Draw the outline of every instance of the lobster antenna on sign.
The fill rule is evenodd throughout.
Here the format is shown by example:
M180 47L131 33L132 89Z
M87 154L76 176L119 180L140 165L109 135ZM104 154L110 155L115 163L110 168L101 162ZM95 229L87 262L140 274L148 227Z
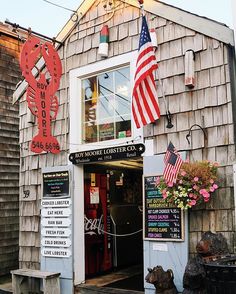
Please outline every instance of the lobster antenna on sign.
M28 37L30 37L32 33L32 30L30 26L28 29Z

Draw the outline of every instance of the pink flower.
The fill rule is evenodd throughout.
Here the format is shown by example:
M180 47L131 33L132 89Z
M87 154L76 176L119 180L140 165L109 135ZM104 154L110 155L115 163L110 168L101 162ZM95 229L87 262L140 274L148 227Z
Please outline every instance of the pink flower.
M166 193L162 193L163 200L164 199L168 198L167 197L167 194Z
M195 186L194 184L193 189L197 191L199 190L199 187L196 185Z
M194 177L193 181L194 179L194 182L196 182L200 179L198 177Z
M189 203L191 206L195 206L197 202L195 201L197 200L191 200L191 202Z
M210 198L204 198L204 202L209 202Z
M202 189L198 192L202 195L205 194L207 192L206 189Z
M189 193L189 198L193 198L194 196L194 194L193 193Z
M181 176L185 176L186 174L186 173L183 169L181 172Z
M179 180L179 184L182 184L184 182L181 180Z
M213 184L213 188L216 189L218 188L218 185L217 184Z
M214 182L214 180L212 179L210 179L210 183L213 184Z
M213 186L210 187L210 192L214 192L215 190Z
M156 180L155 184L158 186L160 183L160 177L157 177Z
M168 185L168 187L173 187L173 182L169 182Z
M211 195L207 192L203 193L203 195L204 198L209 198L210 196Z

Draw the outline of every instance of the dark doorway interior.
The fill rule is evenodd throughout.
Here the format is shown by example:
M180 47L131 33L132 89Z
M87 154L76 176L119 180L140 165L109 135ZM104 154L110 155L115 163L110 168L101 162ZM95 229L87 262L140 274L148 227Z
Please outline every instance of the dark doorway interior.
M112 271L138 264L142 266L143 258L142 225L142 169L110 168L106 166L100 166L90 165L85 167L85 238L86 268L86 278L90 277L100 275L106 272Z

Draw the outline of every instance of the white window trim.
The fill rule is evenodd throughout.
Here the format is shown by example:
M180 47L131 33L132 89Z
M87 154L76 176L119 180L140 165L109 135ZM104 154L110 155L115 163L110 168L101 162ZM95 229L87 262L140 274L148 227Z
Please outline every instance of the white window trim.
M127 138L110 140L99 142L90 143L82 144L82 113L81 90L81 80L89 76L97 74L104 71L109 71L119 67L126 66L124 65L130 66L130 85L133 90L133 84L135 71L135 67L137 55L137 51L136 51L102 60L95 63L84 66L70 71L70 153L74 152L97 149L117 145L127 144L127 142L138 143L143 142L143 128L137 129L131 115L132 136Z

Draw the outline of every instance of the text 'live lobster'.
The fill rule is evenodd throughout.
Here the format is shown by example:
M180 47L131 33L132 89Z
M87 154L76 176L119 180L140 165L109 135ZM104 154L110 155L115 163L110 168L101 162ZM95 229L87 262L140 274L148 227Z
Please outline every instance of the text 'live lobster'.
M30 36L24 45L22 49L20 60L20 66L22 70L22 73L28 83L28 86L26 94L26 99L30 110L33 115L37 117L38 121L38 134L33 137L30 148L32 152L39 153L44 152L50 152L55 154L60 152L60 146L57 139L51 135L51 121L55 119L57 115L59 106L58 99L55 94L59 87L60 80L62 73L61 61L53 45L49 42L41 43L40 39L34 36ZM43 58L45 65L43 72L39 71L36 65L40 58ZM32 71L34 68L38 70L37 76L33 75Z

